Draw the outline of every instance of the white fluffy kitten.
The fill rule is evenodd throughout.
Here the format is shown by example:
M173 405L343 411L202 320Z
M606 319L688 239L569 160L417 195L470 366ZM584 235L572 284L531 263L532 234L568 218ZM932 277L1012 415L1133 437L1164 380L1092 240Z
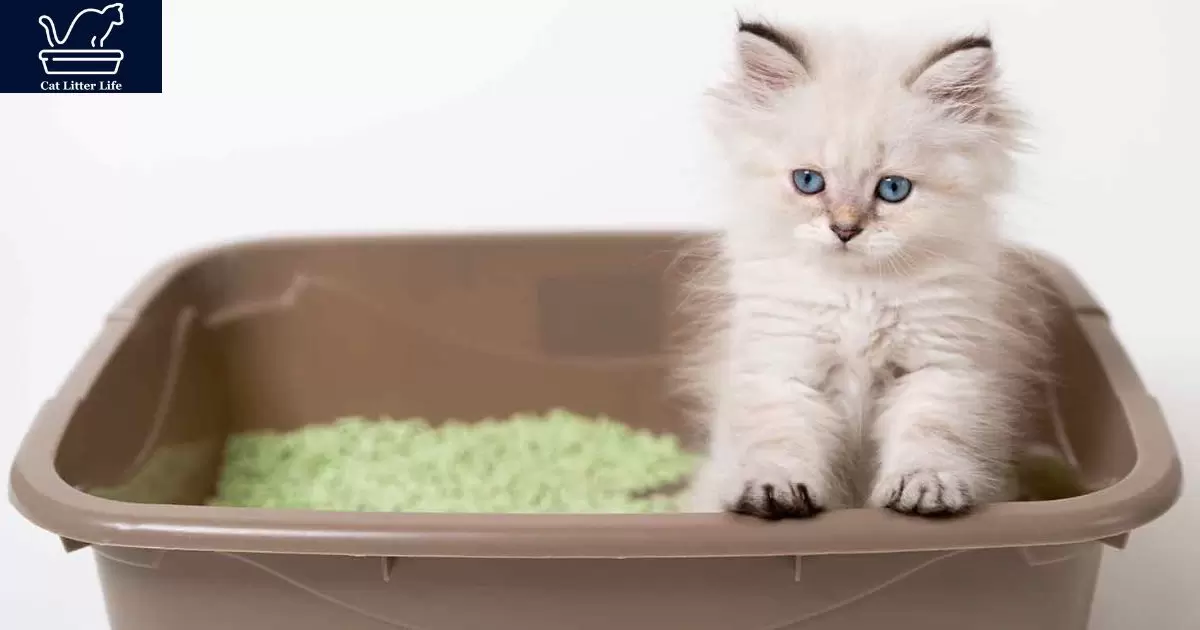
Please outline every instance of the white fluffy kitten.
M732 171L738 204L717 246L722 316L706 340L698 384L705 402L711 452L693 487L696 510L729 510L767 518L806 517L824 510L867 504L922 515L954 514L1010 496L1009 472L1025 414L1021 403L1043 357L1040 313L1023 294L1029 285L1004 251L990 199L1009 187L1019 119L1000 91L993 47L985 35L915 46L850 32L791 32L760 22L741 22L737 35L738 68L729 81L712 90L712 124Z

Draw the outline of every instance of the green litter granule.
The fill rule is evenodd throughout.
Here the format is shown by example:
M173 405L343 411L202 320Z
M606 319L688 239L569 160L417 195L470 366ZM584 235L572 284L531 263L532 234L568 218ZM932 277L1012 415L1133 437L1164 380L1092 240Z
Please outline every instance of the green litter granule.
M605 417L591 418L556 409L544 416L524 415L469 424L451 421L435 427L423 420L345 418L328 425L307 427L292 432L239 434L229 437L216 497L208 503L223 506L381 512L566 513L639 513L677 511L679 491L666 489L683 485L700 459L682 449L676 437L636 430Z
M1036 453L1031 453L1022 457L1017 464L1017 477L1023 500L1030 501L1044 501L1057 500L1081 496L1088 493L1088 489L1085 485L1078 472L1059 456Z

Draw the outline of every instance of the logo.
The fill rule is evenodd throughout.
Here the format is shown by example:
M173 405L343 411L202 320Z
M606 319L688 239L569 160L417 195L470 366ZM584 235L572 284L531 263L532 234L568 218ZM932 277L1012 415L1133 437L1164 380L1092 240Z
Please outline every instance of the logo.
M162 92L162 0L125 0L103 4L104 0L35 0L9 4L0 10L7 14L0 22L0 92L89 93Z

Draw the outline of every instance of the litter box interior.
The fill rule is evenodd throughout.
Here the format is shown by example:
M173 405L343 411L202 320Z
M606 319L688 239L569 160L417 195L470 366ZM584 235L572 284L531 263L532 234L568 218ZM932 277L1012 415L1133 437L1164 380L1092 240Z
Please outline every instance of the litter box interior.
M463 423L564 410L588 419L607 417L658 438L678 437L680 448L694 452L701 447L680 398L670 395L677 334L687 330L687 311L679 308L698 257L688 254L704 235L648 235L640 236L514 237L302 240L240 245L205 253L144 288L113 316L130 321L121 336L99 341L119 345L81 401L55 455L56 468L66 482L93 494L130 502L195 505L214 502L230 437L250 432L285 432L348 418L425 419L433 428L449 420ZM1058 413L1045 413L1044 435L1062 444L1076 461L1083 482L1094 490L1116 482L1132 469L1136 455L1111 384L1100 369L1078 321L1064 301L1055 333Z

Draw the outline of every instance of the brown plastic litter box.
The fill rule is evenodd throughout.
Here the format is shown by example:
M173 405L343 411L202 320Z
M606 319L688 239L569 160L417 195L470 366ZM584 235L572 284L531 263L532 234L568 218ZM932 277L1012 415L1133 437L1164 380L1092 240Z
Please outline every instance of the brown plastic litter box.
M557 407L614 417L650 429L684 431L680 409L663 393L670 364L666 346L680 315L681 248L702 233L605 233L286 239L221 247L178 260L151 274L110 317L100 336L32 426L12 470L11 498L27 519L60 536L69 550L92 546L113 630L188 630L280 628L291 630L609 630L844 630L882 627L927 630L1085 630L1104 544L1122 549L1130 532L1169 510L1180 492L1181 467L1159 407L1137 376L1098 303L1066 268L1036 253L1033 259L1053 282L1066 308L1056 331L1063 434L1092 493L1057 501L998 504L957 520L926 520L867 509L832 512L810 521L765 522L719 514L590 515L349 513L209 507L225 437L232 430L299 427L349 414L476 418ZM138 481L131 502L88 495L88 490Z

